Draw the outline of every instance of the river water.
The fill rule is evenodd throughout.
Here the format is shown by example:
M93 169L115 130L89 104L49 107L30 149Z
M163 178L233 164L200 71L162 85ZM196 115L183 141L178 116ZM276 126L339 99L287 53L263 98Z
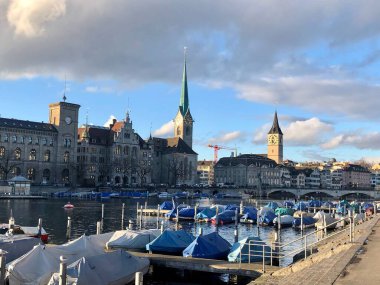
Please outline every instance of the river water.
M67 201L62 199L32 200L0 200L0 223L7 223L12 209L16 224L27 226L37 226L39 218L42 218L42 223L44 228L49 234L49 243L61 244L66 242L66 228L68 216L72 222L72 240L84 234L90 235L96 233L96 223L101 220L102 203L92 200L75 200L71 201L76 207L71 210L66 210L62 208ZM104 232L120 230L122 226L122 203L125 203L124 228L129 220L136 220L136 206L138 201L143 206L146 200L148 207L155 208L164 201L157 198L149 198L148 200L140 199L112 199L104 203ZM231 279L224 275L218 276L207 274L194 274L185 276L173 274L155 275L148 276L146 284L203 284L204 280L208 280L207 284L248 284L246 279L241 280ZM192 222L180 222L180 226L184 229L196 235L199 231L199 227L202 227L205 234L216 230L215 226L210 224L198 224L196 225ZM239 239L249 236L256 236L258 232L257 225L238 224ZM220 235L231 243L234 243L234 232L235 228L234 224L230 224L218 227ZM283 228L280 234L281 241L288 241L293 240L300 236L300 232L290 228ZM273 227L260 227L259 231L259 235L261 239L269 243L272 241L275 230ZM147 217L143 219L143 228L157 228L157 217ZM234 201L222 200L215 201L211 200L210 203L227 204L239 204L241 201ZM175 228L174 222L164 220L164 228ZM184 203L193 205L198 201L194 200L184 201ZM282 266L291 263L291 259L281 261Z

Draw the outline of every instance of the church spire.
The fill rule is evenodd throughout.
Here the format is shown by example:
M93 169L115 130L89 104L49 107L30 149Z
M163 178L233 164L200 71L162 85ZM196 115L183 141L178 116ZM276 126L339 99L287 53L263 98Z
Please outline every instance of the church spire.
M277 111L275 111L274 120L273 119L273 124L268 134L278 134L283 135L283 134L279 125L277 113Z
M88 141L89 140L89 136L88 121L88 111L87 109L86 116L86 120L85 129L82 135L82 140Z
M182 88L181 92L180 105L179 107L182 114L183 115L185 115L187 112L189 108L188 90L187 81L186 59L186 55L187 49L185 46L184 51L184 67L183 71Z

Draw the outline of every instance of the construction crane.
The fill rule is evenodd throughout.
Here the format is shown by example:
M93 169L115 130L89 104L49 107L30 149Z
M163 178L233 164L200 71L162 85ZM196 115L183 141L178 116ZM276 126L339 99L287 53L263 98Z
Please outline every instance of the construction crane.
M214 149L214 163L217 163L218 159L218 151L222 149L233 150L234 150L235 156L236 158L237 154L237 150L236 146L235 148L228 147L226 146L216 145L211 145L211 144L207 146Z

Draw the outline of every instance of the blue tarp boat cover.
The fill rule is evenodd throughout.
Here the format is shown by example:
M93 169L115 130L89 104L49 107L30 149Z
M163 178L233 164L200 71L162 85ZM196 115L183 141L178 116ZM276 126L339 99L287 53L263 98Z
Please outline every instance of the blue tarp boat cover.
M255 207L251 206L244 206L243 210L243 214L249 213L250 212L258 214L257 213L257 209Z
M294 207L294 203L290 201L286 201L283 203L284 207L289 208L293 208Z
M323 203L322 206L327 208L331 207L329 208L335 208L335 204L329 201L327 201Z
M183 204L181 204L177 206L174 203L174 208L169 212L165 214L165 217L169 219L175 218L177 214L177 207L179 212L182 209L187 208L190 206Z
M281 204L277 202L273 201L269 202L265 207L266 207L270 208L274 210L279 207L281 207Z
M225 210L225 211L219 214L218 215L218 222L222 224L229 223L231 223L235 221L235 210ZM215 220L216 218L216 216L215 216L211 219Z
M205 209L198 213L197 215L197 219L209 219L216 215L216 208L205 208Z
M175 207L173 207L173 202L171 201L165 201L160 205L160 209L163 210L171 210Z
M322 206L322 202L318 200L312 200L310 201L309 202L309 207L320 207Z
M303 224L306 226L312 225L316 222L314 218L309 216L305 216L304 218L303 216ZM293 221L293 226L296 227L300 227L301 223L301 218L295 218Z
M194 218L195 213L195 209L193 208L184 208L180 210L179 211L179 218L189 219L190 218Z
M307 204L303 202L300 202L298 203L294 206L294 209L297 211L305 211L307 207Z
M374 208L373 204L369 203L365 203L362 208L363 208L364 212L365 211L370 208Z
M227 205L225 208L225 210L231 210L235 211L237 208L239 210L240 207L236 205L230 204L232 205Z
M270 261L269 257L271 252L271 248L267 245L258 237L248 237L239 241L233 245L228 256L228 262L240 262L240 258L242 263L253 262L262 262L263 248L264 248L265 261ZM250 250L250 259L248 255L249 253L249 243L251 243Z
M252 220L256 221L257 219L257 209L253 207L245 207L243 211L243 217L242 215L241 219L246 220Z
M206 235L198 236L183 252L184 257L204 258L211 259L226 259L231 247L231 244L223 238L216 232L211 233Z
M264 212L266 213L262 216L260 216L259 221L261 224L268 225L273 225L273 221L276 217L276 216L273 212L267 211L269 212Z
M169 230L165 230L163 233L150 243L145 246L148 251L156 252L174 254L181 254L182 252L195 238L192 234L188 233L183 230L175 231Z

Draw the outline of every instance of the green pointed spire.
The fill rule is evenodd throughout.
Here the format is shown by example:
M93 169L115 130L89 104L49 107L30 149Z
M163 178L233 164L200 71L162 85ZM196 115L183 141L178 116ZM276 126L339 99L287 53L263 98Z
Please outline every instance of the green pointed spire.
M183 73L182 86L180 102L180 110L183 116L184 115L185 115L188 110L189 106L188 92L187 81L186 59L186 46L184 49L184 66Z

